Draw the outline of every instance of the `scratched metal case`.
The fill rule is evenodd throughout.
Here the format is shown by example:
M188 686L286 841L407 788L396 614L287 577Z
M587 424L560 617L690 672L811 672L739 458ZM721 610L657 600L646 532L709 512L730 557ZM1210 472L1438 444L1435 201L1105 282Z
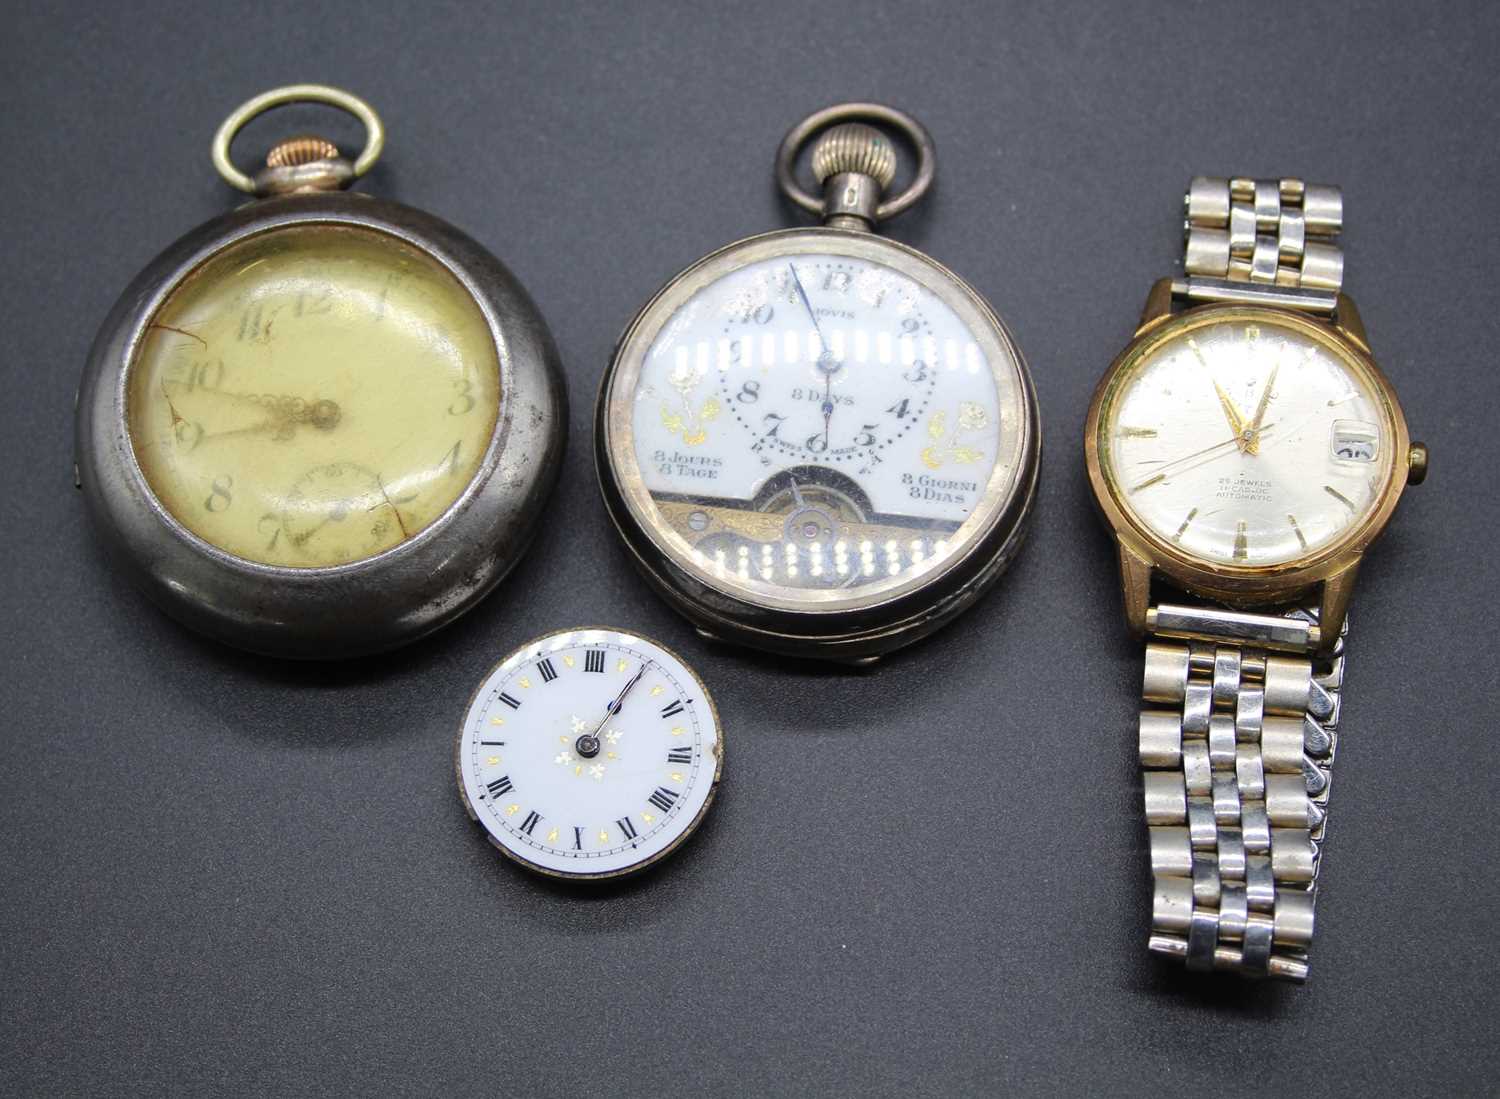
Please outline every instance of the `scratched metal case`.
M255 182L262 197L185 235L149 264L126 289L101 327L83 375L76 408L76 478L111 560L168 614L205 635L244 649L281 657L316 659L344 658L398 647L439 628L473 606L501 580L532 541L544 502L556 481L566 432L566 401L557 353L546 325L524 290L504 266L471 238L436 217L397 203L333 189L358 175L345 160L326 160L263 172ZM415 250L452 276L477 306L498 360L498 413L478 465L451 503L425 528L384 552L328 567L288 567L245 559L194 533L164 506L142 472L127 420L127 392L133 365L151 320L174 289L224 250L263 234L309 229L366 231ZM235 124L277 103L311 100L369 108L334 89L300 85L251 100L221 130L225 152ZM362 116L378 152L378 121Z

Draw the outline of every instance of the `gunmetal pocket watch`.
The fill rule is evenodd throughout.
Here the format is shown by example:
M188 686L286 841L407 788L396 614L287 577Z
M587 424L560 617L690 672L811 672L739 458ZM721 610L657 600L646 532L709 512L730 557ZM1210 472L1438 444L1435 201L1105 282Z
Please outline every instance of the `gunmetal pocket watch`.
M824 226L767 232L729 245L694 263L657 293L625 329L596 404L596 460L606 505L635 561L656 588L706 636L786 654L862 663L918 639L969 607L1002 572L1019 544L1036 486L1040 440L1033 389L1021 352L1001 320L973 287L920 251L875 235L874 225L909 208L928 190L934 175L933 142L923 127L904 113L876 104L843 104L814 113L789 132L777 153L778 185L797 206L823 216ZM913 182L900 194L881 201L897 172L897 155L887 134L856 119L877 122L905 136L919 155ZM821 200L804 191L794 172L799 149L820 132L810 163L824 190Z
M644 637L611 629L587 628L549 634L515 650L485 678L468 704L456 747L457 780L465 808L499 850L528 868L557 878L586 879L621 877L647 868L673 852L698 827L709 809L722 774L722 738L717 711L705 686L675 653Z
M343 190L373 165L383 145L383 126L367 103L339 89L301 84L269 91L237 108L213 139L213 160L222 177L257 200L200 226L164 251L127 288L100 330L88 360L77 405L77 479L112 557L166 612L205 634L246 649L299 659L346 657L399 646L447 623L488 592L525 551L557 474L565 435L565 399L556 350L542 318L515 278L481 246L448 224L409 207ZM323 138L303 136L278 143L253 179L229 161L229 144L242 125L269 108L291 102L320 102L348 110L366 126L367 146L352 164Z

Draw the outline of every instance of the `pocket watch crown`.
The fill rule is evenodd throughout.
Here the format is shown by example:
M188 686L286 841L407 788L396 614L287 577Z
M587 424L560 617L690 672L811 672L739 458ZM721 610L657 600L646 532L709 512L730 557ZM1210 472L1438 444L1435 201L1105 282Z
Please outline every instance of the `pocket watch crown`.
M895 175L897 163L893 144L887 136L873 127L858 123L846 123L831 128L824 133L813 148L811 167L820 184L837 174L856 173L873 178L882 189L889 186Z
M337 146L326 139L313 135L301 135L278 142L266 155L266 167L271 168L293 167L338 158L340 154Z

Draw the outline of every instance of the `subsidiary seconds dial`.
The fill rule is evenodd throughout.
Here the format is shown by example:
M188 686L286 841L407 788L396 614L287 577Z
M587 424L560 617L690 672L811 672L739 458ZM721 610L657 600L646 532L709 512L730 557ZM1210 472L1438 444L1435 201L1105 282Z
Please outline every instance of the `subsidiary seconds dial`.
M850 257L803 255L762 263L724 281L715 291L724 300L719 387L730 413L768 465L774 456L860 465L907 434L929 408L939 376L940 344L911 284L880 265ZM871 371L870 363L885 363L890 369Z
M721 771L721 743L716 711L704 685L674 653L647 639L610 629L565 630L532 642L508 656L480 685L465 716L457 748L458 780L466 808L501 851L535 871L568 878L604 878L634 873L668 854L697 827L711 803Z

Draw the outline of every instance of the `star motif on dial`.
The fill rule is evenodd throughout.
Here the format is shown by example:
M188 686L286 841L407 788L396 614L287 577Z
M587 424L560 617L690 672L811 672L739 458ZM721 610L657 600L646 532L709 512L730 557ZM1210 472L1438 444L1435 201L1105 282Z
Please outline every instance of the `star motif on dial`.
M595 878L634 872L669 853L695 826L712 799L719 773L717 716L703 684L675 655L638 636L608 630L588 629L550 635L517 651L491 673L472 702L459 742L460 787L471 814L500 849L528 867L556 875ZM499 743L489 726L489 712L498 703L516 710L503 752L483 746ZM531 679L531 691L519 689L522 677ZM688 749L675 733L692 737Z

